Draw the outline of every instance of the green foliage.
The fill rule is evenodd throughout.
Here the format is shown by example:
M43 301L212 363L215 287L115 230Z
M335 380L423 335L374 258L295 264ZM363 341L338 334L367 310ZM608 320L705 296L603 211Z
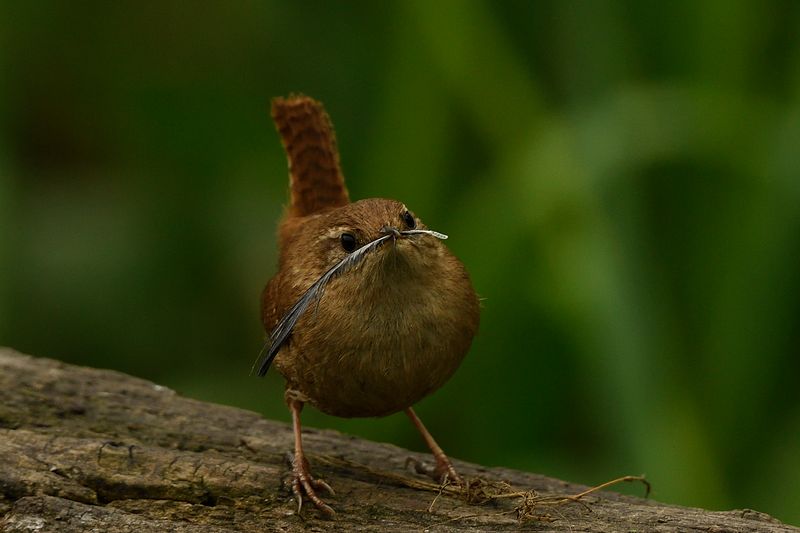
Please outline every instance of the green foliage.
M302 91L325 102L337 128L345 171L352 197L386 196L403 200L431 226L452 236L448 244L464 260L484 301L480 335L457 377L418 409L444 448L455 458L527 469L590 484L625 474L647 473L659 500L713 508L752 507L800 523L800 399L797 394L800 294L800 85L800 4L792 2L449 2L308 3L252 2L210 4L17 2L0 7L0 285L0 344L83 364L115 368L162 382L195 397L247 407L286 421L280 378L247 376L262 342L257 296L276 266L274 228L286 198L286 163L267 113L269 97ZM336 420L308 410L307 422L422 449L404 416L378 420Z

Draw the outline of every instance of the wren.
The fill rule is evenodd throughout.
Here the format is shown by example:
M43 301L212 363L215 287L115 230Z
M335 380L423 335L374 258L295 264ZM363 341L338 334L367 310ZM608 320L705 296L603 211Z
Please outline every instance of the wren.
M279 269L263 291L261 305L263 324L269 336L254 370L263 377L272 362L286 380L285 398L292 415L295 443L292 459L292 488L301 509L304 496L328 516L335 513L317 494L318 489L334 493L327 483L312 476L302 448L300 413L305 403L337 417L379 417L405 411L433 453L436 466L428 473L441 482L462 483L454 467L412 409L414 404L443 385L454 374L469 349L479 324L479 302L463 264L442 244L446 235L430 230L402 202L376 198L351 202L341 171L334 130L321 102L301 95L273 99L271 113L288 157L290 180L290 203L279 226Z

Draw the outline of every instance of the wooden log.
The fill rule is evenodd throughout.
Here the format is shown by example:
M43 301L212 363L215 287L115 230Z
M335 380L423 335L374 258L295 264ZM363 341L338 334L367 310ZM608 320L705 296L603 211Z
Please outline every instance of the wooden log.
M165 387L114 371L80 367L0 349L0 532L60 531L148 532L381 531L639 531L800 532L764 514L748 510L717 512L674 506L609 492L595 492L576 502L554 503L550 496L579 493L584 487L534 474L455 461L460 473L474 482L468 495L449 487L440 494L437 486L405 469L406 458L429 458L391 445L371 442L330 431L305 429L305 442L315 473L332 484L338 493L326 499L338 512L334 520L325 520L308 504L300 514L285 483L289 470L284 454L292 448L292 428L244 410L184 398ZM520 492L512 497L496 497L499 492Z

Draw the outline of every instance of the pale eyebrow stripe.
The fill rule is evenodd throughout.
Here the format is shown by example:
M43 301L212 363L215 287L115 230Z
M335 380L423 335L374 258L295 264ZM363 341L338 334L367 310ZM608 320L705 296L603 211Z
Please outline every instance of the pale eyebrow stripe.
M333 238L338 237L341 233L351 231L351 228L348 226L338 226L329 229L324 233L318 237L318 240L323 240L329 238Z

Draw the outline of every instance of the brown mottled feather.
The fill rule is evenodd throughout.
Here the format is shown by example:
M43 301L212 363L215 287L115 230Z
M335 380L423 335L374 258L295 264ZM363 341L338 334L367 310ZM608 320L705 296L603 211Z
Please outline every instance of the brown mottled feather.
M257 362L258 374L263 376L271 362L286 380L285 396L293 417L295 440L291 487L297 501L309 500L329 517L335 512L316 495L316 490L330 487L321 480L313 478L302 450L300 411L306 402L329 414L344 417L385 416L405 409L433 453L436 465L431 475L440 482L461 481L452 464L410 407L445 383L453 375L469 348L479 324L479 303L465 268L440 240L447 237L431 232L398 201L375 198L350 203L340 168L334 132L323 105L305 96L274 99L271 111L289 159L291 203L279 226L279 268L262 293L262 320L269 337L266 354ZM354 249L341 240L347 233L359 247Z
M368 254L352 271L329 282L318 304L299 318L290 336L274 358L274 366L287 379L287 388L294 397L310 403L326 413L345 417L386 415L409 407L441 386L453 374L469 348L479 323L479 304L464 267L438 238L421 236L395 241ZM406 207L398 201L372 198L350 203L340 167L331 123L321 104L303 95L273 100L273 115L289 158L292 202L279 227L279 268L262 293L262 321L268 334L313 283L346 255L339 238L345 230L356 236L360 245L380 237L383 226L403 228ZM424 229L423 221L417 219L416 227Z
M336 207L349 204L349 197L340 168L339 155L334 131L329 117L322 104L309 97L301 95L294 95L287 98L275 98L272 102L272 116L288 157L290 176L291 202L289 210L289 216L305 216L330 207Z

